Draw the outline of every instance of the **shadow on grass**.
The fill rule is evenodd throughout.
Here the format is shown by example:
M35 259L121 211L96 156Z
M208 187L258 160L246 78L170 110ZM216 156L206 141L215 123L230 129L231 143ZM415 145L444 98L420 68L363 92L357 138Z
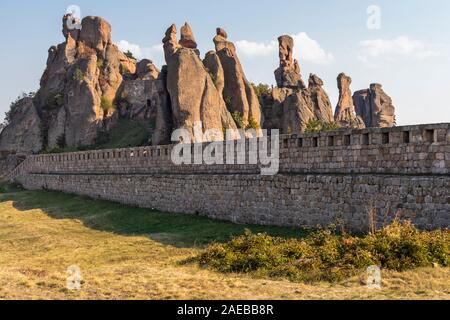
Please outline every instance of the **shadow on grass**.
M218 221L203 217L191 215L162 213L146 209L132 207L110 202L91 199L57 192L39 191L24 191L16 188L2 187L0 191L0 202L12 201L14 208L20 211L25 211L35 209L40 209L53 219L75 219L81 221L87 228L128 236L146 236L155 241L181 248L202 247L214 242L228 242L233 236L242 235L247 228L256 233L264 232L274 236L293 237L302 237L306 235L306 231L298 229L260 226L238 225L227 222Z

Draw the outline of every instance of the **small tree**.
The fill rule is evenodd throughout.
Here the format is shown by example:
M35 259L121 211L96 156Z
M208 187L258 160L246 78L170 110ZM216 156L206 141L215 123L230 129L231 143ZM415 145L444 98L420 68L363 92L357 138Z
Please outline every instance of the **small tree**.
M252 86L258 98L260 98L264 96L270 95L271 91L271 89L269 85L260 83L261 84L256 85L253 83L251 83Z
M129 49L128 51L124 53L129 59L137 60L133 55L133 54Z
M307 123L305 132L308 133L326 132L339 130L341 128L334 122L323 122L319 120L315 119L311 120Z
M17 110L18 106L19 106L21 101L26 98L34 98L35 94L34 92L30 92L28 93L23 93L17 97L15 101L13 101L10 105L9 111L6 112L5 115L4 125L8 125Z

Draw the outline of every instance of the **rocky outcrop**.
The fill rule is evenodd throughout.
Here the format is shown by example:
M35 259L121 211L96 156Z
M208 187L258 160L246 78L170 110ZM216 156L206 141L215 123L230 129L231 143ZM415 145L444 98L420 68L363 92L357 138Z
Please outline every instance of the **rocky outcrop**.
M14 108L9 116L9 125L0 133L0 153L36 153L42 150L43 144L41 129L41 122L35 106L31 97L26 97L15 103Z
M251 84L247 79L237 55L235 45L227 40L228 34L222 29L217 27L216 34L213 41L215 45L217 55L224 71L224 87L223 94L228 110L232 113L238 112L242 118L243 122L247 124L251 122L255 123L259 127L261 127L262 118L261 107L257 96Z
M181 46L186 48L193 49L197 49L197 44L192 30L188 23L184 23L186 24L181 28L181 37L179 43Z
M203 63L206 68L211 76L218 91L222 94L225 86L225 80L224 71L219 57L215 51L209 51L205 56Z
M299 90L301 91L296 91L287 96L283 104L283 110L282 133L287 134L296 134L301 133L305 131L309 122L313 120L317 120L317 117L314 112L313 105L311 100L311 96L308 90Z
M337 84L339 91L339 98L337 106L335 112L335 122L341 127L352 128L356 128L360 129L365 128L365 124L361 117L357 116L354 105L351 91L350 86L352 82L351 78L343 73L340 73L337 79Z
M230 114L227 110L222 95L217 88L211 76L200 58L196 49L183 46L178 43L177 38L177 31L174 24L167 31L163 41L165 54L167 65L167 74L166 85L170 98L174 129L181 128L187 129L190 133L192 138L197 142L202 142L204 138L194 135L194 127L201 121L203 133L207 130L215 130L214 134L206 138L206 140L224 140L223 129L236 129L236 126ZM190 29L185 26L185 31Z
M293 38L287 35L284 35L278 38L279 44L279 54L280 64L279 68L275 72L275 76L278 88L304 89L305 85L302 79L301 74L300 67L297 60L293 60L293 56L294 42Z
M166 77L164 73L159 71L150 60L144 59L137 64L136 73L123 83L117 102L121 117L132 119L139 122L142 126L146 128L151 138L151 143L154 145L166 144L170 143L170 139L172 124L170 105L170 100L166 90L165 79Z
M329 97L323 88L323 82L316 74L311 74L309 78L308 92L309 92L311 104L311 109L315 116L316 120L325 123L330 123L334 122L332 107Z
M143 59L136 64L136 71L135 75L137 79L142 80L157 80L160 75L160 70L156 67L152 61L147 59Z
M361 117L367 127L392 127L396 125L396 121L395 108L392 103L392 99L385 93L380 84L371 84L369 89L361 90L354 93L353 98L353 103L354 103L357 115Z
M58 46L50 48L47 63L47 67L41 79L41 85L35 100L40 115L43 123L43 139L46 147L51 149L58 146L67 146L72 147L93 145L100 131L105 131L112 127L116 112L114 103L117 93L123 82L124 75L136 73L136 62L123 54L111 40L111 26L104 19L97 17L85 17L81 23L81 31L68 28L67 22L74 18L67 14L63 19L63 31L66 41Z

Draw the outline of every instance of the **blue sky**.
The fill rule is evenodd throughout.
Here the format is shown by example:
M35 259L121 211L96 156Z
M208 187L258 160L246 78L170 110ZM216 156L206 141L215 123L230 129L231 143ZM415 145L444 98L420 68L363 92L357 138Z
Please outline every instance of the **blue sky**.
M138 56L152 58L160 68L164 62L160 47L164 32L172 22L180 26L187 20L192 26L202 55L213 48L212 40L216 27L221 26L228 32L230 40L237 44L238 52L248 79L254 82L274 83L273 72L278 65L276 38L285 33L294 36L297 50L295 54L299 59L304 80L311 73L317 73L323 80L334 106L337 102L336 76L343 71L353 78L352 91L366 88L373 82L381 83L388 94L392 97L397 110L399 125L419 123L450 122L450 66L450 2L446 0L382 0L275 1L271 0L185 1L178 0L126 1L32 1L0 1L0 28L2 47L0 54L0 121L9 107L10 102L22 92L37 90L47 57L47 48L64 40L61 33L61 18L69 5L79 5L82 16L93 15L102 16L111 23L113 30L113 40L125 49L130 47ZM366 12L370 5L377 5L381 12L380 29L368 29L367 22L371 15Z

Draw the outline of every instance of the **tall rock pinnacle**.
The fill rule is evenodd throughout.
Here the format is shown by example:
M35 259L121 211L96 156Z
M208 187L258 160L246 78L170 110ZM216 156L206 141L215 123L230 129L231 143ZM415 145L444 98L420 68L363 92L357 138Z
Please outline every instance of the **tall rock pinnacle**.
M293 57L294 41L292 37L287 35L283 35L278 38L279 44L279 52L280 64L279 68L275 72L275 76L278 88L304 89L305 87L304 83L301 77L300 71L300 67L297 60L294 60Z
M350 77L343 73L340 73L337 79L337 84L339 91L339 100L336 108L335 115L335 121L338 125L342 127L359 128L365 128L365 124L361 117L357 116L354 105L351 91L350 87L352 80Z

